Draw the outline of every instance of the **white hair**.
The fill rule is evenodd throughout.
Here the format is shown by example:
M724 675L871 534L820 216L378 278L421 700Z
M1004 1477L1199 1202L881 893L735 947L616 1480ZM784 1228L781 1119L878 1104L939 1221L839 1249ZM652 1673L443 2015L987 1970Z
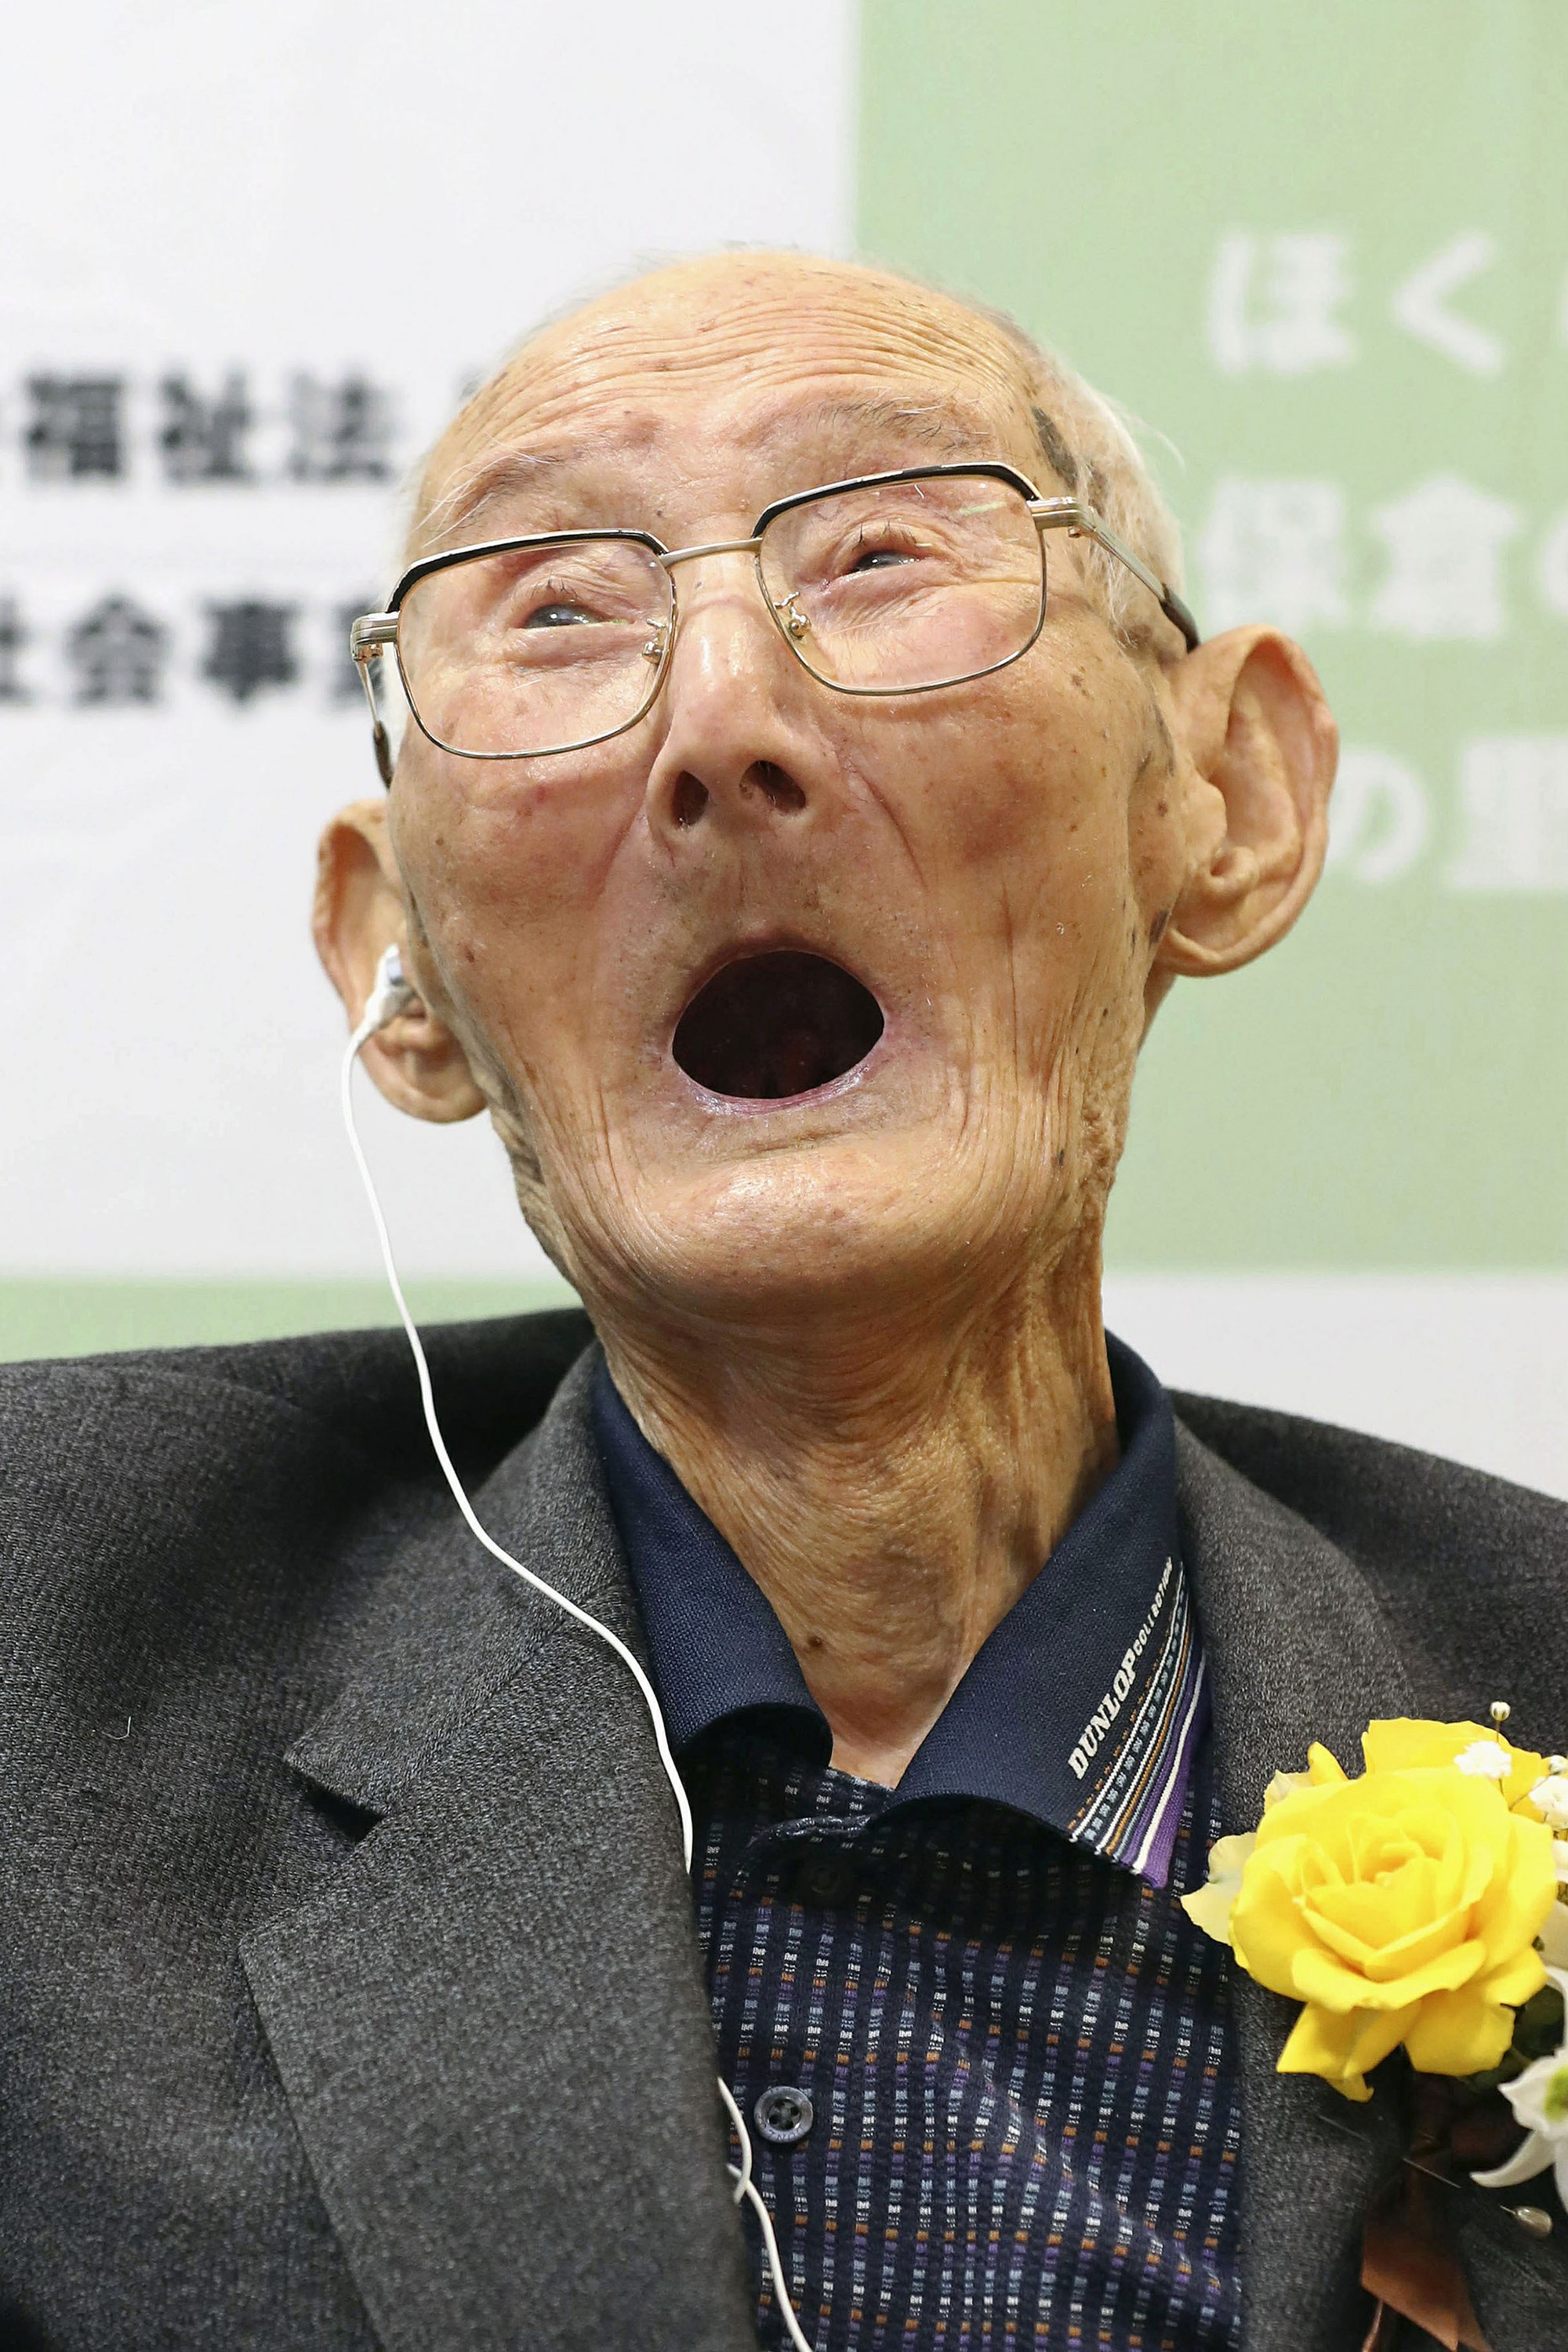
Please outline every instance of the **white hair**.
M1069 495L1081 499L1179 595L1185 585L1180 527L1155 482L1138 438L1139 424L1123 406L1094 386L1058 353L1026 332L1009 313L949 292L946 298L995 327L1016 349L1028 378L1033 420L1044 453ZM1145 593L1125 566L1092 542L1084 542L1085 567L1101 594L1107 615L1119 636L1128 642L1147 642L1152 634Z

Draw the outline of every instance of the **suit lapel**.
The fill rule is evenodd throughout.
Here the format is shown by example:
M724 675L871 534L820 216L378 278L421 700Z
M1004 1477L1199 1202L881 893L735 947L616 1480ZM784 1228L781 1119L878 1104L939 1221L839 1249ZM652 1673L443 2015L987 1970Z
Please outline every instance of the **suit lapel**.
M289 1760L322 1789L381 1818L318 1896L246 1939L243 1959L300 2135L357 2285L387 2350L667 2343L726 2352L754 2345L743 2244L724 2181L714 2053L672 1803L637 1687L605 1645L488 1558L455 1519L381 1580L395 1603L369 1671L296 1745ZM637 1643L637 1613L588 1430L588 1358L571 1373L542 1426L475 1497L480 1517L516 1557Z
M1254 1827L1272 1773L1303 1767L1310 1741L1321 1739L1351 1772L1358 1769L1360 1735L1369 1718L1411 1713L1413 1701L1395 1643L1353 1563L1305 1520L1259 1490L1179 1425L1178 1486L1189 1568L1209 1676L1223 1822L1227 1833ZM1245 2329L1249 2352L1336 2352L1361 2340L1368 2308L1359 2288L1362 2221L1368 2196L1398 2162L1398 2103L1383 2085L1369 2105L1352 2105L1314 2076L1280 2076L1275 2063L1297 2011L1237 1969L1232 1979L1243 2118L1239 2168Z

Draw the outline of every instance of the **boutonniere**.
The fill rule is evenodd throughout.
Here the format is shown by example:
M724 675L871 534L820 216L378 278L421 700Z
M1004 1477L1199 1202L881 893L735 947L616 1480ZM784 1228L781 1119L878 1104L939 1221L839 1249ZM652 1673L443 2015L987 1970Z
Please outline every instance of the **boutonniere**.
M1197 1927L1231 1948L1238 1965L1261 1984L1301 2004L1277 2063L1280 2072L1317 2074L1350 2101L1370 2099L1369 2072L1401 2050L1414 2073L1413 2125L1399 2179L1379 2193L1368 2215L1363 2277L1376 2305L1367 2352L1386 2342L1396 2314L1415 2320L1451 2350L1488 2351L1433 2198L1432 2182L1509 2189L1553 2168L1558 2197L1568 2202L1568 1759L1518 1748L1506 1738L1509 1706L1497 1702L1489 1727L1406 1719L1372 1722L1362 1740L1364 1770L1352 1779L1323 1746L1312 1746L1305 1770L1275 1775L1257 1830L1215 1843L1207 1885L1182 1900ZM1553 2218L1537 2206L1510 2209L1530 2235L1549 2235ZM1506 2152L1521 2123L1529 2136L1510 2155Z

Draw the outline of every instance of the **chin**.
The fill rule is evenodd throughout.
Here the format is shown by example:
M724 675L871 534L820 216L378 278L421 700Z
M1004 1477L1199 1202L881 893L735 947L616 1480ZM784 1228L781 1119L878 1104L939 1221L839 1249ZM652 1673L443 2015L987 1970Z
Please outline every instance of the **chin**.
M766 1327L850 1318L931 1299L932 1288L951 1281L956 1297L973 1286L976 1267L973 1187L929 1134L917 1131L780 1140L771 1149L643 1188L622 1235L600 1234L585 1254L605 1280L589 1277L588 1290L607 1292L623 1307L636 1297L662 1316ZM1015 1261L1024 1244L1016 1237L1007 1246Z

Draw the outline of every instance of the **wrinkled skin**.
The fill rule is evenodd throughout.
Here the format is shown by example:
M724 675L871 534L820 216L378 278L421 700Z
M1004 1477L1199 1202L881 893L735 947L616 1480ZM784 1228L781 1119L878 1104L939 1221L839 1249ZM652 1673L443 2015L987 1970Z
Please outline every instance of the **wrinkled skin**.
M679 627L662 692L637 728L580 754L484 765L441 751L410 728L388 801L347 809L323 840L317 938L352 1014L364 1000L381 946L395 937L423 1002L365 1052L382 1091L416 1116L451 1119L487 1106L510 1150L523 1212L585 1298L631 1408L773 1601L847 1768L894 1782L978 1647L1117 1456L1100 1309L1100 1236L1141 1039L1173 978L1231 970L1273 942L1300 912L1321 866L1334 730L1305 657L1269 630L1235 631L1191 654L1140 590L1146 646L1119 640L1066 535L1052 535L1044 634L1014 667L941 693L866 701L833 694L797 664L763 611L749 558L730 553L681 568ZM848 475L962 456L1008 459L1048 494L1058 491L1031 419L1026 364L1001 330L940 297L852 267L754 254L684 266L608 297L540 335L457 419L430 460L415 549L591 522L641 525L674 547L744 535L771 499ZM673 1027L701 981L738 952L803 947L843 963L875 993L887 1029L860 1069L799 1106L717 1104L670 1057ZM480 510L454 506L498 457L557 459L499 488Z

